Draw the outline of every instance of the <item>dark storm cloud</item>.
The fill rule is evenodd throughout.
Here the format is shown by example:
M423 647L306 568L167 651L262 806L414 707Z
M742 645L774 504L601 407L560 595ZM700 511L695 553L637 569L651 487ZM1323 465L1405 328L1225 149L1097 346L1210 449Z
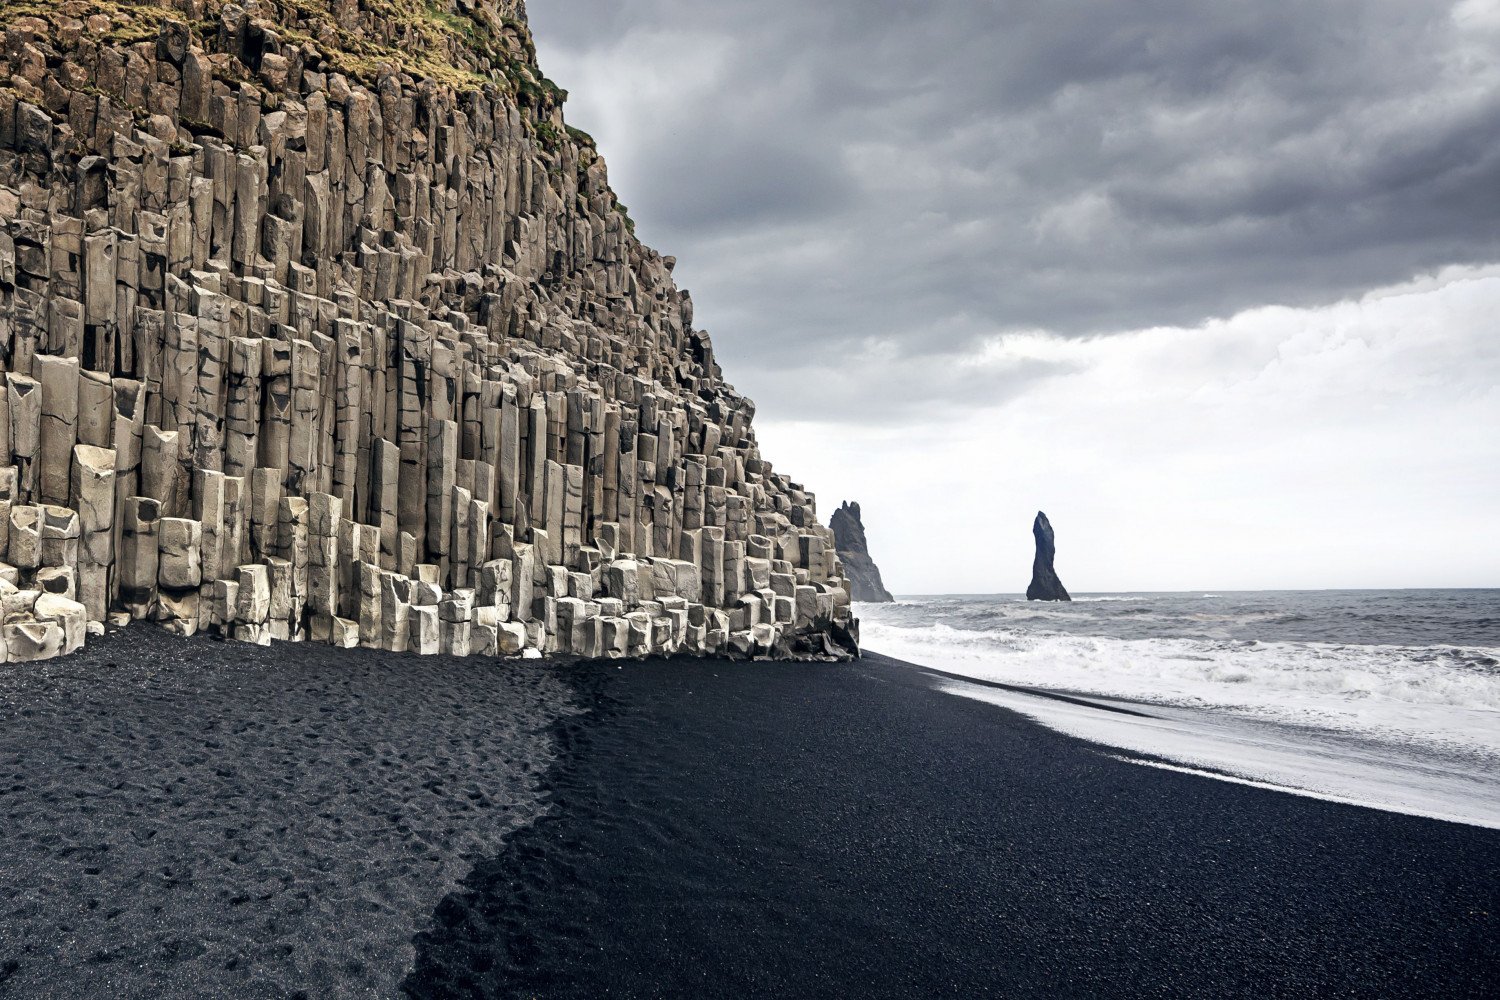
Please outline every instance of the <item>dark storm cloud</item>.
M1201 0L923 0L628 0L531 0L531 15L545 69L573 92L572 119L598 133L617 186L649 243L680 258L678 277L694 289L699 321L710 329L731 373L767 405L800 379L775 379L777 351L794 346L804 365L830 370L883 344L925 371L984 336L1026 328L1077 336L1161 324L1190 324L1260 304L1321 304L1444 265L1500 258L1500 21L1493 4L1352 0L1204 4Z

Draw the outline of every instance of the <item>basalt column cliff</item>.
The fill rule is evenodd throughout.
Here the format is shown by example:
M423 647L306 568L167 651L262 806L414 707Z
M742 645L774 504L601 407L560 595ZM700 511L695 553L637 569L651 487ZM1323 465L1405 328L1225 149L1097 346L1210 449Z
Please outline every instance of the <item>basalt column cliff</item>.
M750 423L755 407L723 381L708 336L693 329L692 301L672 283L672 261L639 244L590 138L563 124L563 93L540 74L519 0L292 0L258 3L0 2L0 591L4 655L22 661L72 650L103 622L147 618L183 635L210 629L242 640L304 639L424 653L629 655L653 652L844 655L855 649L847 583L813 497L761 458Z

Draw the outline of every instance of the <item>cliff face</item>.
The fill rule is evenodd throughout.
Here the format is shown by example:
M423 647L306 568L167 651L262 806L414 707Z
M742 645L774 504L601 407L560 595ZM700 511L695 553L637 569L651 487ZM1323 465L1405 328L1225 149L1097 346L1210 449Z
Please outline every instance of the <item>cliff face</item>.
M1032 579L1027 591L1027 600L1060 601L1071 601L1071 597L1062 584L1054 568L1055 550L1055 536L1049 521L1043 512L1038 512L1033 525L1033 533L1036 547Z
M253 642L303 638L396 650L621 655L659 651L842 654L853 648L848 586L813 497L760 457L751 424L755 406L723 381L708 335L693 329L692 300L671 281L672 262L639 243L591 139L563 123L564 94L537 69L523 4L510 0L165 1L161 3L0 1L0 362L5 392L0 409L0 635L12 660L75 649L94 622L147 618L184 634L210 629Z
M884 587L879 569L870 557L859 504L845 501L833 514L830 523L835 539L836 550L843 564L854 601L878 603L891 602L895 599Z

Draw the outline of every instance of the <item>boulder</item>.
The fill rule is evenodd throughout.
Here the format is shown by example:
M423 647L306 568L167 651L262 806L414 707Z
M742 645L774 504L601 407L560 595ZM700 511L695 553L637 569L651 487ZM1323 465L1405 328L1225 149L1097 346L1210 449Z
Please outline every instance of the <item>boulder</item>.
M62 626L52 621L21 621L5 624L0 630L8 661L14 663L40 661L60 655L65 639Z

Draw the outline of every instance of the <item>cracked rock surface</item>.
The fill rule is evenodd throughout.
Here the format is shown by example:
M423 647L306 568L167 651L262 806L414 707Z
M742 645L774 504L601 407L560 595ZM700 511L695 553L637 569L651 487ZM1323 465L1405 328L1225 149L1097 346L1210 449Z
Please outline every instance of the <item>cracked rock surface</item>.
M761 456L752 425L754 405L726 382L669 259L640 244L592 139L564 122L565 94L540 73L522 4L509 0L340 0L323 4L170 0L162 7L129 2L0 0L0 590L8 596L0 637L15 660L72 651L106 620L148 619L181 636L205 631L254 643L293 639L424 654L637 656L662 653L841 658L857 653L857 628L831 530L819 524L814 496ZM45 590L73 603L44 618L32 596Z

